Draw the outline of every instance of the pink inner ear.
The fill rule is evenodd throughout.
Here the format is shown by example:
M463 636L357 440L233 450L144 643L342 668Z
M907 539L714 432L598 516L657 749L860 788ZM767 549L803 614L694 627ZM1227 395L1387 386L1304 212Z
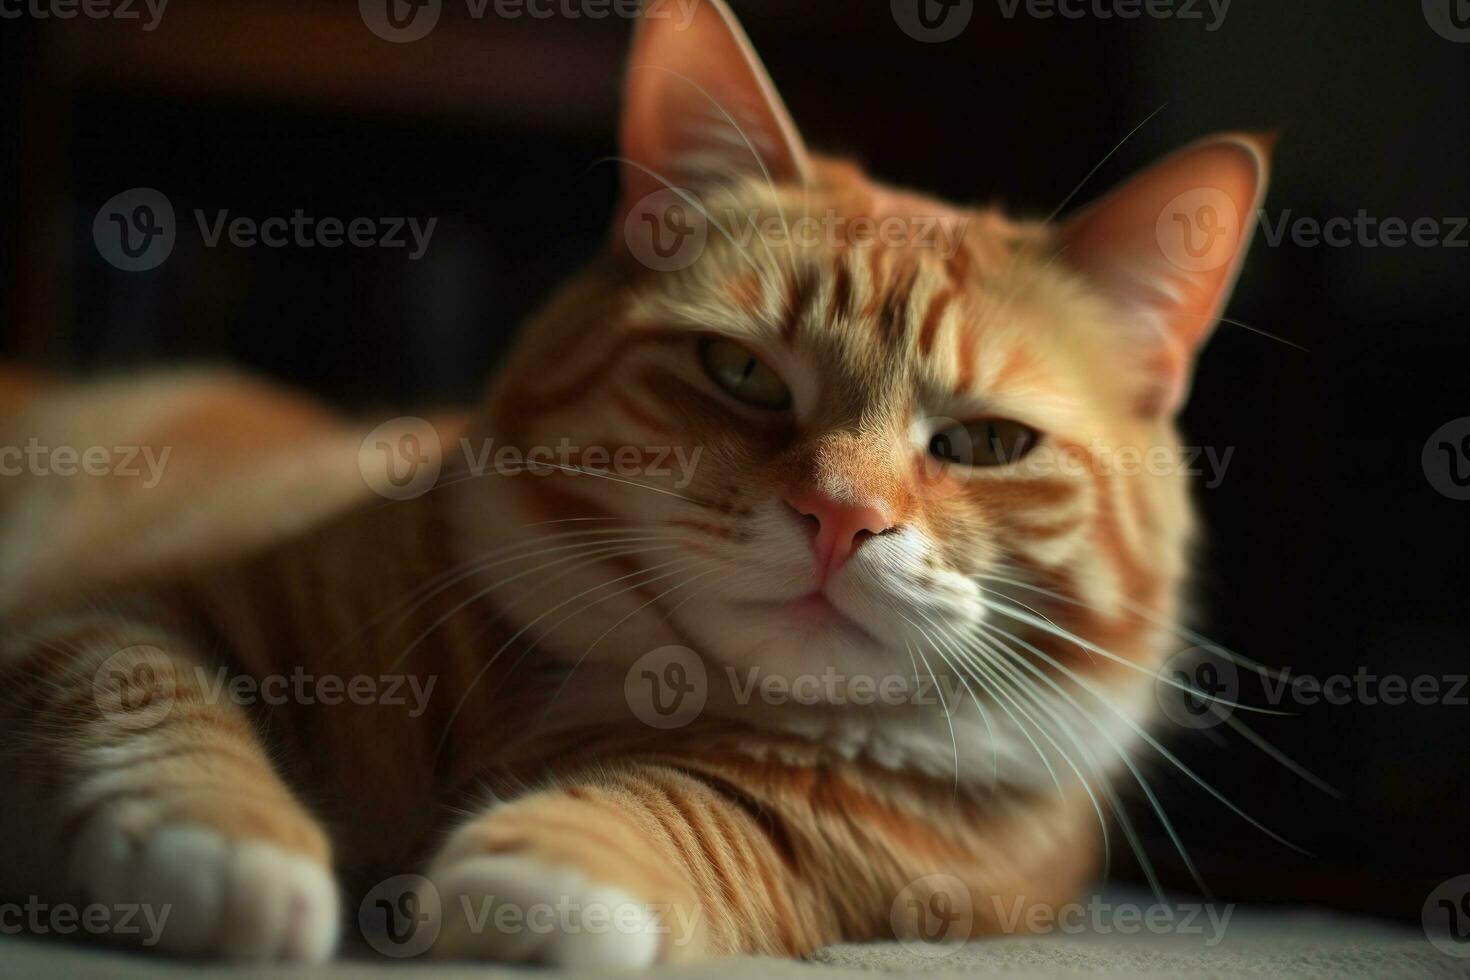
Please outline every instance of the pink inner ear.
M621 135L624 198L620 219L632 204L667 186L660 177L678 187L695 187L702 178L728 179L732 173L767 174L773 182L805 181L808 171L805 150L785 108L738 23L721 0L700 0L686 24L673 4L648 5L635 30L625 89Z
M1180 151L1126 183L1070 221L1060 234L1063 261L1086 275L1126 309L1162 328L1165 349L1140 353L1163 390L1158 400L1166 408L1176 408L1185 393L1190 362L1223 310L1254 231L1257 211L1265 188L1271 137L1232 134L1212 138Z

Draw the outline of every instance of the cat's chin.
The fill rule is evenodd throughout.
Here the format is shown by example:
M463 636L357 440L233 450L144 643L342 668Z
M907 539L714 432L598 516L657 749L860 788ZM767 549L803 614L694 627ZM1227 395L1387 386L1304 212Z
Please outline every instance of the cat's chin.
M874 630L817 592L792 599L726 602L703 607L687 624L691 635L715 659L732 667L760 669L764 673L789 677L838 671L845 675L862 673L875 676L898 668L892 657L896 648L906 668L902 642L881 639Z

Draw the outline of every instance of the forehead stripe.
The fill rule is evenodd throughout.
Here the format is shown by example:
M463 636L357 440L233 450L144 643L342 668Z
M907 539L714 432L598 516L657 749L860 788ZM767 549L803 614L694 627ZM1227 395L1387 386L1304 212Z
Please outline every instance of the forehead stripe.
M909 264L896 270L894 280L884 294L880 311L876 321L880 335L891 341L896 341L902 338L907 320L910 300L918 275L919 269L916 264Z
M839 252L835 261L835 281L827 315L828 324L834 325L851 317L852 281L851 271L843 257L845 253Z
M974 365L976 345L975 330L961 328L958 332L957 369L956 394L963 394L969 390L974 382Z
M951 288L937 291L930 299L921 325L919 337L919 348L925 356L931 352L940 323L949 305L956 295L955 290Z
M817 292L817 274L809 267L799 272L794 272L788 275L787 280L788 289L786 318L782 326L782 340L789 343L795 339L800 323L805 316Z

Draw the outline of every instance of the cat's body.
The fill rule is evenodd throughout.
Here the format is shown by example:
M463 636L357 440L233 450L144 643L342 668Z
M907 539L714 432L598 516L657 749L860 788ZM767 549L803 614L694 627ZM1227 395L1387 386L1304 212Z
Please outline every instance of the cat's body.
M524 661L555 652L512 637L517 627L472 597L488 582L481 575L426 594L456 564L450 491L387 505L368 489L357 466L362 433L275 390L230 375L201 372L42 392L2 428L49 445L69 445L64 432L85 433L93 446L171 446L173 465L145 491L145 475L74 482L46 478L6 481L0 550L37 574L5 580L6 620L36 632L6 648L7 707L24 710L42 690L69 677L86 705L50 706L42 728L67 741L64 757L87 746L89 719L99 746L141 742L196 696L229 708L233 678L309 678L279 705L254 686L238 697L262 725L275 767L332 843L296 825L303 815L270 796L260 811L248 810L264 774L227 772L225 837L261 837L316 856L330 852L351 896L395 875L422 870L464 808L587 772L688 808L689 830L714 873L754 887L744 896L635 891L645 844L592 821L586 841L569 829L565 845L596 881L617 880L642 904L669 911L668 958L748 951L790 956L832 941L890 936L890 906L907 883L942 870L984 883L979 892L1041 904L1066 900L1094 869L1098 825L1084 798L992 787L968 774L959 789L949 770L958 764L941 715L927 702L915 718L882 722L850 707L832 715L852 722L831 738L811 735L820 706L799 709L795 735L734 716L697 718L673 732L649 727L622 700L625 668L595 663L570 671ZM4 857L6 892L71 898L148 900L146 894L89 890L83 872L57 877L95 805L79 771L86 808L54 796L57 761L13 744L7 763L6 840L26 843ZM162 682L164 718L138 728L93 717L96 673L116 651L169 636L187 636L198 653ZM323 677L374 678L378 704L322 695ZM976 906L975 932L996 931L1000 904ZM66 528L71 541L36 542L35 528ZM992 759L976 745L959 756L987 771ZM439 427L446 445L457 448L461 430L451 421ZM147 697L113 716L150 715ZM209 941L168 942L163 948L209 950ZM563 887L535 897L550 903L578 892ZM497 650L503 667L471 680ZM112 784L120 768L110 764L91 777ZM320 952L299 936L287 955ZM147 799L160 778L152 773L136 790ZM506 559L500 579L531 566ZM679 934L680 914L700 931ZM344 579L344 568L373 571ZM462 691L479 694L461 709Z
M1001 909L1066 901L1094 870L1103 777L1136 742L1183 578L1191 521L1179 473L1119 472L1101 457L1120 447L1170 447L1191 353L1215 317L1244 249L1245 227L1226 262L1191 272L1149 261L1114 274L1162 206L1204 180L1249 213L1263 183L1263 145L1241 136L1199 145L1060 230L1020 224L879 187L848 165L807 157L727 11L705 4L689 39L651 21L641 33L625 122L629 230L646 193L699 155L675 125L691 90L720 107L760 166L720 164L698 200L706 212L922 222L951 248L908 237L884 243L739 244L716 225L698 262L666 273L637 268L626 243L574 281L535 322L479 410L415 433L414 460L439 442L437 485L390 501L363 482L376 446L327 411L237 379L204 374L32 392L0 420L0 444L169 448L160 478L23 476L0 484L0 614L21 627L0 653L5 888L177 905L164 948L245 956L318 957L333 949L339 920L331 864L356 896L378 879L427 869L442 899L438 949L451 954L631 965L727 952L804 953L824 943L924 931L909 909L958 884L966 934L998 931ZM489 894L505 900L640 908L630 929L475 930L455 900ZM641 703L647 654L674 646L698 652L703 710L665 726ZM573 447L554 467L471 468L486 449L552 447ZM854 704L854 682L927 674L935 685L879 705ZM964 466L928 459L937 432L985 432ZM761 680L838 676L816 701L771 696ZM588 455L629 447L641 470L613 473ZM682 486L657 466L677 453L692 465ZM1052 468L1025 470L1021 452L1052 452ZM976 430L935 419L1023 419ZM1017 456L984 457L1015 431ZM648 909L675 909L659 932Z

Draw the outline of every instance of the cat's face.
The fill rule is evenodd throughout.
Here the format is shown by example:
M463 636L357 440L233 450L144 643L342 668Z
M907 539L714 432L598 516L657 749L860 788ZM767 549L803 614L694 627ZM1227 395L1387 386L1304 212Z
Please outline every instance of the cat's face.
M1098 302L1052 262L1044 231L884 190L844 167L818 163L805 195L772 193L753 180L729 194L705 193L701 202L723 224L725 215L835 215L849 228L857 218L915 229L911 243L832 241L787 248L712 235L700 260L683 271L651 274L629 289L624 331L648 339L610 362L589 405L597 440L642 447L677 444L693 463L681 495L596 490L599 501L617 516L679 527L705 580L670 594L683 601L671 615L687 635L723 662L813 672L831 663L850 671L910 670L910 648L934 658L931 642L967 644L986 615L986 593L1010 593L1001 578L1044 570L1086 583L1094 601L1108 602L1124 589L1121 563L1138 564L1154 582L1177 571L1177 540L1139 536L1143 521L1163 520L1183 533L1179 481L1166 478L1135 487L1102 472L1093 456L1103 446L1169 444L1167 419L1134 411L1145 383ZM1139 552L1125 554L1097 535L1098 493L1122 494L1121 525Z
M1189 359L1221 305L1247 236L1213 269L1181 268L1160 247L1157 217L1177 195L1208 185L1248 216L1263 181L1262 146L1240 136L1203 143L1170 159L1063 226L1023 224L883 187L849 165L808 157L734 25L719 5L709 5L684 36L650 21L639 29L624 126L627 197L615 228L613 256L571 287L532 327L494 392L490 431L506 444L573 447L567 460L598 475L523 476L505 482L508 506L491 518L499 535L544 543L555 564L506 587L505 605L567 656L634 657L662 643L685 643L718 662L793 676L828 671L872 679L924 669L961 674L979 687L1011 683L1019 668L974 663L979 650L1029 642L1065 667L1118 673L1117 665L1047 631L1047 622L1133 660L1153 655L1154 628L1131 608L1168 620L1182 574L1190 519L1171 419L1186 386ZM704 245L677 269L651 262L640 229L671 228L669 207L702 226ZM711 130L739 119L733 140Z

